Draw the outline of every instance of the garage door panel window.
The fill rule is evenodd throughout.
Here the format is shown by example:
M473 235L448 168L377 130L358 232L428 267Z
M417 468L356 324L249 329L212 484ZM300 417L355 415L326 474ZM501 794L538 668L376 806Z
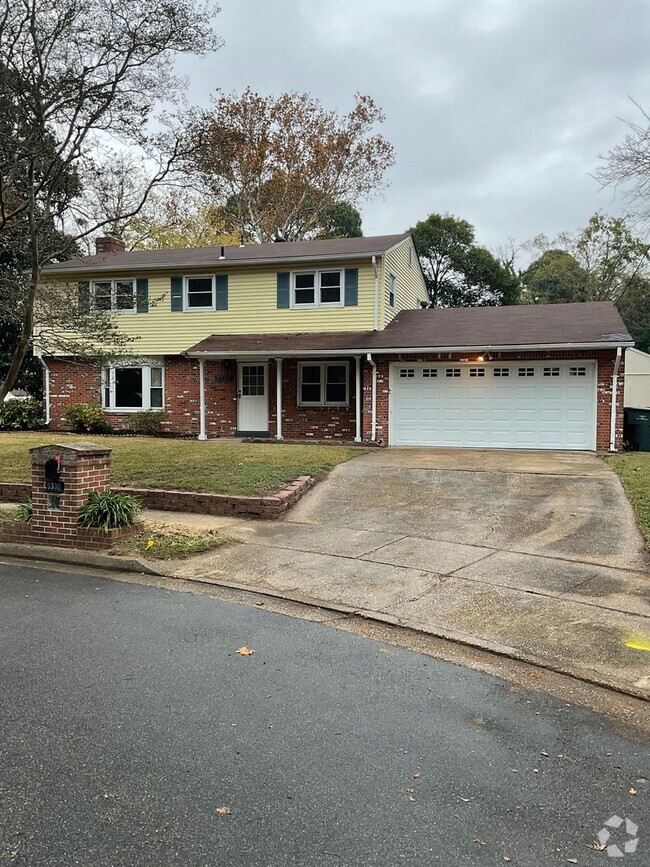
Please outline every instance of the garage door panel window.
M342 363L301 364L299 368L299 405L316 406L343 406L349 404L349 388L348 365L346 361Z
M403 368L400 371L400 378L415 378L415 371L412 367L407 369Z
M485 368L470 368L469 374L471 378L481 378L485 377Z
M545 367L543 370L543 375L546 377L560 377L560 367Z
M437 378L438 372L436 368L424 368L422 371L423 378Z
M534 377L535 373L534 368L518 368L518 377Z
M575 377L582 377L586 376L586 367L569 367L569 375Z
M102 374L102 406L109 411L132 411L156 409L163 408L164 400L163 367L143 366L118 366L103 369Z
M461 368L447 368L445 371L445 376L448 378L460 378L461 374Z
M498 378L508 377L510 374L510 368L493 368L493 377Z

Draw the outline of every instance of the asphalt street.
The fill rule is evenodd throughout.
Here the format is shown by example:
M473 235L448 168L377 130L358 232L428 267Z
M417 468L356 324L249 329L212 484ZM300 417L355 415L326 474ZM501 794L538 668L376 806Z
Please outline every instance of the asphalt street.
M648 808L648 746L631 729L627 735L601 717L540 693L513 687L505 680L318 624L200 596L86 575L0 565L0 864L111 867L228 867L454 865L650 864L650 818ZM615 814L638 823L638 850L614 861L592 847L605 821ZM618 830L611 839L623 844L628 838ZM243 645L256 651L248 656L235 653Z

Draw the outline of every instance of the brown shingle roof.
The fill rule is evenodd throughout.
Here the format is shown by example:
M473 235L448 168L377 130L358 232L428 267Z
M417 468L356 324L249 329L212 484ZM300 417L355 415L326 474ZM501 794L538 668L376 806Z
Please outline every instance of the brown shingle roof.
M224 259L220 259L221 247L204 247L109 253L85 257L48 265L43 269L46 274L79 273L107 270L117 271L122 270L170 269L192 267L230 267L236 265L263 263L267 262L312 260L318 258L328 258L382 255L388 249L406 238L409 234L393 234L380 236L259 244L248 244L244 246L224 246Z
M400 312L385 330L311 333L246 334L235 335L215 334L189 348L188 353L228 354L265 353L285 354L347 352L385 352L397 350L442 349L446 350L483 349L508 346L567 346L597 344L624 344L633 342L612 302L595 303L414 310Z

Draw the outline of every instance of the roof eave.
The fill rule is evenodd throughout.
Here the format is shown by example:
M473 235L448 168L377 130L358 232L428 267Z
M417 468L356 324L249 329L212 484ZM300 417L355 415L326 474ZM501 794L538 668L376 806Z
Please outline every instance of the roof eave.
M45 276L64 276L75 277L81 275L88 275L100 272L107 272L142 273L146 271L171 271L189 268L195 269L238 266L236 267L264 265L299 264L326 260L347 261L356 261L378 256L385 256L385 249L372 252L337 254L320 254L316 256L310 256L257 259L218 259L214 261L202 262L177 262L169 264L124 265L106 264L60 269L50 265L43 269Z
M633 341L600 342L576 343L492 345L482 344L459 346L434 346L422 347L418 346L384 347L347 347L335 349L298 349L232 350L222 351L204 350L186 351L181 353L187 357L208 359L210 358L259 357L322 356L351 355L422 354L426 353L434 354L470 352L516 352L558 350L588 350L626 348L635 346Z

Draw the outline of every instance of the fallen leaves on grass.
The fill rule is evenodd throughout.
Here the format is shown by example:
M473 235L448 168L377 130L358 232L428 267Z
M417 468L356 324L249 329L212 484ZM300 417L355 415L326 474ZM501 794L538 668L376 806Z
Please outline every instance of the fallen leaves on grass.
M243 656L252 656L255 652L255 650L251 649L246 646L242 646L236 650L236 654Z

